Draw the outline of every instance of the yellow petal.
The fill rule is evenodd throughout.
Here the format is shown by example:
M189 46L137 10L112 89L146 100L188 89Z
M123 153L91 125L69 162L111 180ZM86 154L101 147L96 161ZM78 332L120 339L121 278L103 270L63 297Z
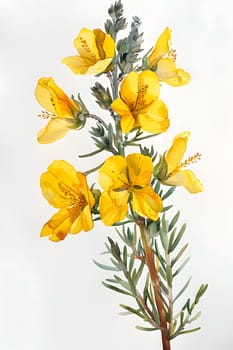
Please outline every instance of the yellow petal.
M116 155L111 157L107 159L100 169L99 172L99 183L102 188L106 191L108 191L111 189L119 189L125 186L125 184L128 184L127 169L127 164L125 158L121 156Z
M146 186L148 187L138 190L133 190L133 200L132 202L133 210L140 215L143 216L147 217L155 221L159 219L158 213L163 210L161 209L163 208L162 201L159 195L154 192L151 186Z
M82 193L84 196L91 210L95 203L94 195L93 197L93 195L89 188L87 183L86 176L80 172L77 172L77 176L79 180L81 185Z
M150 105L153 101L157 99L160 93L160 83L158 78L156 74L153 72L149 70L144 70L139 74L138 89L138 93L136 105L136 110L139 110L144 107Z
M78 191L80 191L81 185L79 180L77 176L76 170L68 163L62 160L53 161L49 167L48 166L48 171L42 174L41 177L40 183L43 195L46 198L50 205L54 206L56 208L66 208L75 204L75 201L78 197Z
M186 131L179 134L174 138L173 143L172 145L168 151L165 156L165 160L167 161L168 169L167 174L168 172L168 174L172 172L177 168L181 161L185 152L190 134L190 132Z
M171 33L170 29L167 27L159 37L157 40L157 41L153 50L149 56L148 59L150 67L154 66L159 60L161 58L167 53L168 53L169 49L170 49Z
M71 119L64 119L52 118L48 123L45 128L41 129L38 134L37 138L38 142L42 144L46 144L54 142L64 137L69 130L75 127L75 121Z
M134 72L130 72L126 78L123 81L120 88L120 94L121 98L129 107L130 111L137 110L143 108L148 105L153 101L158 98L160 91L160 84L157 75L153 72L149 70L146 70L138 74L138 73Z
M108 58L113 58L115 54L115 43L111 36L106 34L105 33L105 37L103 43L103 49L105 53L105 57Z
M175 62L168 58L163 58L161 59L160 59L157 65L156 73L158 76L159 80L168 82L166 81L170 79L172 79L171 80L175 78L177 74L177 71Z
M53 83L55 81L51 78L46 78L44 77L39 79L35 90L35 96L40 105L48 111L52 113L56 114L56 111L54 103L52 100L51 92L50 91L48 87L48 82L50 79Z
M120 89L120 96L123 101L127 104L130 110L133 110L135 107L137 99L138 91L138 82L139 78L138 77L138 73L131 71L126 77L121 84Z
M189 170L183 170L176 173L165 181L164 182L165 184L173 186L183 186L191 193L197 193L203 191L203 186L200 181L196 178L193 172Z
M81 212L80 214L73 223L70 230L70 233L75 234L76 234L83 230L84 231L88 231L92 229L93 227L93 223L91 214L90 209L91 208L87 205Z
M149 185L151 180L153 167L152 161L150 157L139 154L131 154L127 156L126 160L128 167L128 174L129 180L131 187L135 186L144 187Z
M54 114L59 118L73 118L75 113L79 111L78 107L63 91L55 82L51 77L49 78L43 78L39 79L37 86L35 90L35 95L37 100L41 105L44 108L48 111Z
M131 112L129 107L121 98L117 98L111 105L111 107L120 117L120 122L123 133L128 133L132 130L135 125L135 120Z
M65 209L61 209L59 212L52 216L52 217L43 227L40 235L41 237L48 236L49 236L49 239L56 242L62 240L66 237L70 230L71 224L68 211Z
M175 76L169 79L163 79L166 83L170 85L175 87L184 85L189 83L191 79L191 75L182 69L177 69L176 72Z
M144 131L152 133L158 133L165 132L169 126L170 122L168 118L168 111L166 105L160 100L156 100L147 107L141 110L137 113L136 126L140 126Z
M103 221L106 226L110 226L117 222L118 222L122 221L125 217L127 213L128 209L128 199L129 195L128 191L114 192L113 190L111 193L107 192L103 192L100 197L100 201L99 204L101 220Z
M69 67L72 72L76 74L85 74L87 71L91 63L92 65L93 63L93 62L85 58L80 57L76 55L74 56L69 56L63 59L61 62Z
M86 73L89 74L98 74L105 71L110 64L112 60L112 58L107 58L103 60L97 61L94 65L90 66L89 67Z
M92 63L93 64L100 59L98 50L96 44L96 39L95 35L93 31L86 28L84 28L79 32L78 37L74 39L74 45L81 57L89 59Z

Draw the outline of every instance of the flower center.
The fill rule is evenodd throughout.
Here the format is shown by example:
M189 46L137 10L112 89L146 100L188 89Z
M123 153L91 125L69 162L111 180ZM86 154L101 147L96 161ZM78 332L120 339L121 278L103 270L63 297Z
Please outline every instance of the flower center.
M96 55L89 47L86 40L82 37L80 37L81 46L86 53L88 53L88 54L95 62L97 61L97 57Z
M148 90L148 84L147 86L146 84L141 86L139 91L138 92L138 93L135 105L135 109L138 110L144 108L146 104L145 100L145 96Z
M87 202L82 192L77 192L71 187L63 182L59 181L58 186L60 190L64 195L65 197L69 197L70 202L71 206L77 205L81 208L84 208L87 204Z

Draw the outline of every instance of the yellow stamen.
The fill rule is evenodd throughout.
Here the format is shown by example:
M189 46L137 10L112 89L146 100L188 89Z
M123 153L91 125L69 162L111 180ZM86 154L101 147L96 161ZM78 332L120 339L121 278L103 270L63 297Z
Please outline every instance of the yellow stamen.
M39 117L45 119L51 118L56 116L56 115L47 111L41 111L40 115L39 113L38 116Z

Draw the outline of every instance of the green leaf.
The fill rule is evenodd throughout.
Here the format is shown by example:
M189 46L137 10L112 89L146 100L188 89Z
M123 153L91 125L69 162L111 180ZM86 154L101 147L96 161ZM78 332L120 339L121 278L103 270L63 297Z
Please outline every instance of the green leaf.
M177 186L171 186L173 187L169 187L171 188L163 195L161 199L164 200L167 198L175 191L176 187Z
M201 327L196 327L198 328L194 328L189 330L183 331L181 331L177 334L180 335L190 333L197 331L201 329Z
M93 259L93 262L100 268L105 269L103 270L116 271L121 271L121 269L119 267L115 266L110 266L102 264L98 262Z
M135 314L141 318L144 319L144 315L142 315L140 309L138 310L126 305L122 304L119 305L119 306L124 309L131 313Z
M175 264L183 254L187 248L188 246L188 244L186 244L186 245L182 247L182 248L173 260L172 260L171 264L172 268Z
M190 319L188 323L190 323L198 319L201 315L201 311L200 311Z
M186 224L183 224L179 232L172 245L170 248L170 250L168 250L168 253L172 252L176 247L179 243L182 238L186 228Z
M102 282L103 285L108 288L116 292L127 295L132 296L132 294L124 290L114 286L106 283L104 282Z
M167 220L165 219L165 215L163 215L162 220L162 224L160 230L160 237L162 245L165 251L167 252L168 246L168 233Z
M174 272L173 277L174 277L179 274L179 273L186 265L190 259L190 257L188 257L178 269Z
M187 282L186 282L184 286L179 292L176 296L173 301L174 304L178 298L182 295L187 288L191 280L191 276ZM183 308L184 310L184 307Z
M141 277L143 270L143 269L145 265L145 261L141 261L141 263L137 272L133 280L134 285L136 286L140 277Z
M173 218L170 223L168 229L169 233L171 231L178 221L180 215L180 211L178 211Z
M144 331L154 331L160 329L158 328L150 328L138 326L136 326L136 329Z
M133 267L134 267L135 258L133 254L132 253L130 258L129 265L129 274L131 275Z
M127 265L128 255L127 248L128 247L124 246L123 251L123 262L126 269L127 269Z
M169 287L171 288L172 286L172 279L173 279L171 267L168 265L166 271L167 282Z
M196 305L199 301L199 300L203 295L207 289L208 288L208 284L202 284L197 293L195 299L195 303Z
M172 232L169 239L168 252L169 254L171 251L171 250L174 240L177 229L176 227L175 227Z

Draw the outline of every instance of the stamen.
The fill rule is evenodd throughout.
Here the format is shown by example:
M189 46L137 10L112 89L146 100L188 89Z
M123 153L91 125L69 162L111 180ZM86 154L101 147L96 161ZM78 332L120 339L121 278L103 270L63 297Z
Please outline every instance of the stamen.
M201 154L197 152L197 153L190 157L182 163L180 164L178 168L180 169L181 168L185 167L190 164L192 163L196 163L197 161L201 159Z
M176 61L177 53L176 55L176 50L172 49L168 52L168 58L172 60L174 63Z
M80 40L82 48L88 53L89 53L92 58L96 61L97 61L97 58L95 53L91 51L91 50L88 45L86 40L82 37L80 37Z
M46 119L51 118L56 116L56 115L47 111L41 111L40 115L39 113L38 116L39 117L40 117L44 119Z
M137 100L135 105L136 109L140 109L145 107L145 94L146 94L148 89L148 85L142 85L140 89L140 91L138 91L138 93Z

